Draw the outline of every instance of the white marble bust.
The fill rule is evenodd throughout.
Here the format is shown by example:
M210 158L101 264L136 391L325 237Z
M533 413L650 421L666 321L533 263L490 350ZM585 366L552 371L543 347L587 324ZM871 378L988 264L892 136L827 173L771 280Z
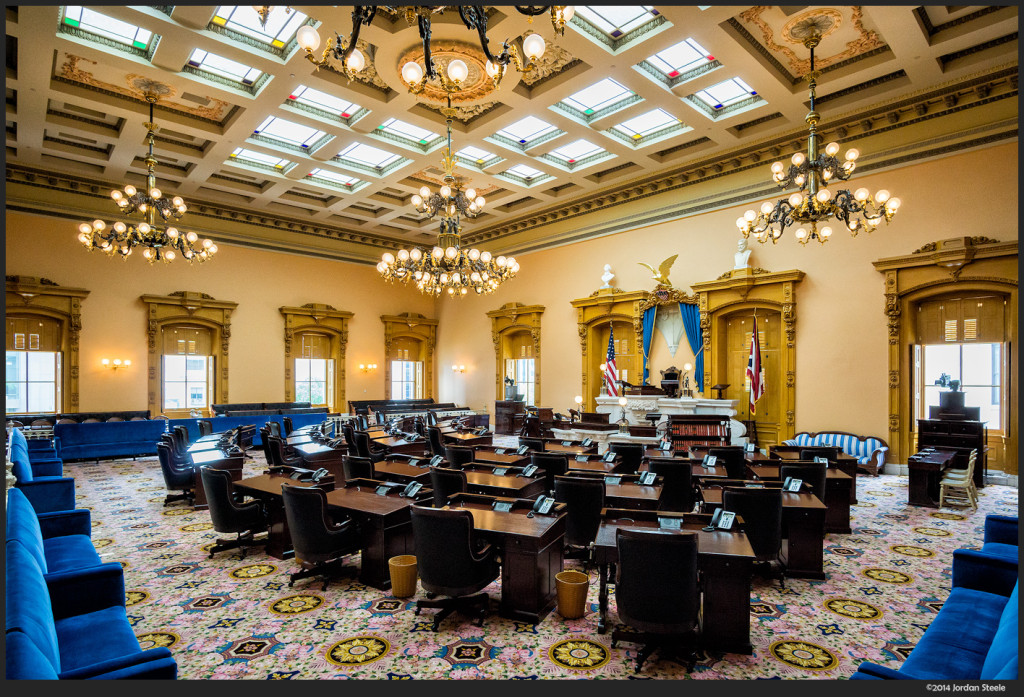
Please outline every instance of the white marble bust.
M610 288L610 282L615 276L611 271L611 267L609 264L605 264L603 268L604 272L601 277L604 284L601 288Z
M741 238L738 242L738 250L734 256L734 269L738 269L749 268L749 264L748 260L752 250L751 251L748 247L746 238Z

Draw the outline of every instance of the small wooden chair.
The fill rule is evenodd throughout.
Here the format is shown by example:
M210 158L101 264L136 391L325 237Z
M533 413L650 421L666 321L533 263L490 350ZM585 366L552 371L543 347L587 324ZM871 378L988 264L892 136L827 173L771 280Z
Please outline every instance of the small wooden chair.
M940 481L940 497L939 506L970 507L977 510L977 492L973 477L973 472L977 456L977 450L972 450L968 460L968 466L961 470L953 470L945 473Z

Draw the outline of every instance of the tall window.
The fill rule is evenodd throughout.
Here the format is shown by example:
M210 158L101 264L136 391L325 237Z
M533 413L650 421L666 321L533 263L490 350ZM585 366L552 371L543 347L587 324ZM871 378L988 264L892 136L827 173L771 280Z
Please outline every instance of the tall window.
M423 379L423 361L393 360L391 372L391 399L414 399L421 398L423 393L422 387Z
M45 318L7 318L6 385L6 413L56 413L60 410L61 382L60 322Z
M328 406L334 402L333 388L334 382L334 360L330 358L330 337L320 334L304 333L299 336L301 357L295 359L295 402L309 402L316 407Z
M517 391L522 394L526 405L535 405L535 358L515 358L506 360L506 375L511 378L515 383Z
M162 409L166 411L175 410L204 410L214 401L213 387L214 383L214 360L211 354L212 340L209 328L179 326L164 327L164 347L162 371L163 385Z
M919 387L915 392L916 418L929 418L932 406L939 406L939 394L949 388L934 384L944 374L959 382L966 408L979 408L980 418L990 430L1002 430L1005 346L1004 339L1004 299L997 296L977 297L949 298L922 303L918 310L918 344L915 348L915 370Z

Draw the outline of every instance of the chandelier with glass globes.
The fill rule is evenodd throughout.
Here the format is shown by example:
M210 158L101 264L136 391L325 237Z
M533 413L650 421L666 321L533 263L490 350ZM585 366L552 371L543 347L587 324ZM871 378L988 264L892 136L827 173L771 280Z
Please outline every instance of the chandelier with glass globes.
M817 126L821 117L815 110L815 87L820 73L814 70L814 48L820 42L822 27L827 28L831 20L827 17L817 17L807 22L804 43L810 50L810 71L807 76L810 87L810 110L805 119L809 126L807 153L797 152L791 157L791 165L787 171L782 162L775 162L771 167L773 181L783 189L795 186L800 190L776 202L763 202L758 213L749 209L735 222L745 239L752 235L762 244L769 240L776 243L788 226L797 226L794 234L798 242L805 244L813 238L825 244L833 233L831 225L818 225L835 220L844 225L854 237L862 230L873 231L884 220L888 225L902 202L883 188L872 195L867 188L859 188L853 192L843 189L833 192L827 185L834 180L845 181L853 174L860 152L854 148L848 149L842 162L836 157L842 147L836 142L827 143L823 153L819 153Z
M118 256L126 260L136 247L144 247L142 254L151 264L156 261L171 262L180 254L188 262L203 262L211 258L219 249L209 238L201 241L195 232L183 232L174 227L162 224L180 219L188 209L180 195L167 200L156 185L155 168L157 162L153 152L156 126L153 122L153 108L157 97L147 94L146 99L149 103L149 122L144 124L147 128L148 155L145 160L147 167L147 183L144 191L131 185L111 192L111 197L124 215L133 215L143 218L141 222L116 222L110 225L101 220L80 224L78 239L90 251L97 249L111 256Z

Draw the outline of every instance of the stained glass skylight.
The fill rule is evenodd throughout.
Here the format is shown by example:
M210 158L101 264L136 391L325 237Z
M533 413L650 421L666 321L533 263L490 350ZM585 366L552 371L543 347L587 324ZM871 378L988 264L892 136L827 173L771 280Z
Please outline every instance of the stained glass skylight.
M689 38L648 58L647 62L659 69L669 78L678 77L681 73L691 70L714 60L713 56L693 39Z
M611 78L606 78L562 100L561 103L585 114L589 115L599 110L604 109L633 96L633 92Z
M231 159L272 167L279 170L283 169L290 164L289 160L266 154L256 151L243 148L236 148L231 155Z
M658 108L627 120L612 127L616 130L633 139L639 139L647 135L681 123L679 119L662 109Z
M326 180L343 187L351 189L362 182L360 179L321 168L316 168L311 171L308 176L314 178Z
M544 175L546 173L524 164L518 164L509 168L506 172L522 178L528 180Z
M534 116L529 116L498 131L497 134L524 145L540 137L557 130L556 127Z
M417 143L423 145L429 145L442 137L441 135L394 118L390 118L378 127L380 131L383 131Z
M729 105L757 95L756 91L739 78L732 78L706 89L699 91L694 95L714 109L719 109Z
M339 116L346 119L360 111L360 106L324 92L305 86L301 85L289 95L289 99Z
M611 38L616 39L658 17L660 13L652 6L576 6L575 12L589 23L607 33Z
M548 155L572 164L584 158L605 152L603 148L590 142L585 139L580 139L549 152Z
M259 16L255 10L255 6L219 6L216 11L212 22L264 42L276 48L283 48L294 36L298 28L306 22L307 16L293 8L288 14L283 7L274 7L268 17L265 27L261 26Z
M247 86L252 85L263 74L260 70L205 51L200 49L194 49L188 61L188 65L194 68L203 70L238 81Z
M149 31L82 6L65 6L63 17L63 23L69 26L78 28L84 31L111 39L139 49L147 49L153 36Z
M475 146L466 146L454 154L458 157L473 162L476 164L481 165L498 156Z
M352 143L340 152L337 157L340 159L347 160L366 166L377 168L382 168L400 159L400 156L371 146L358 143Z
M266 119L254 132L254 134L261 135L290 144L306 148L310 147L327 134L318 129L271 116Z

